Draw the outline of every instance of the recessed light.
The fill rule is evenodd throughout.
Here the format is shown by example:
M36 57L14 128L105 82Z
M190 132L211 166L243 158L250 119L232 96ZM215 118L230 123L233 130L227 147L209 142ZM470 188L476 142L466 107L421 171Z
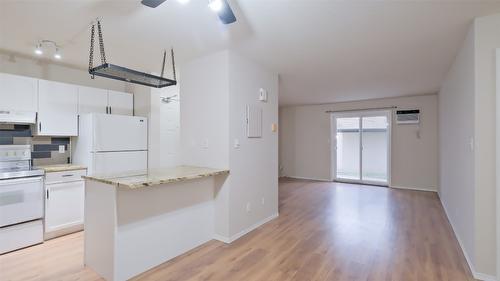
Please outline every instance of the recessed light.
M223 5L223 4L222 0L209 0L209 4L208 5L212 11L217 12L218 12L222 9Z
M183 4L187 4L190 0L176 0L180 3Z

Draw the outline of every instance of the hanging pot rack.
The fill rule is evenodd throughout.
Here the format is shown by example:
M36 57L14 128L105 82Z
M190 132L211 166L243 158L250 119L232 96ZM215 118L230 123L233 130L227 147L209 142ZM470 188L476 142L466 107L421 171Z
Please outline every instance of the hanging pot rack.
M161 76L158 76L124 67L108 63L106 60L102 30L100 19L97 19L91 26L90 52L89 55L89 66L88 71L92 79L98 76L127 82L156 88L160 88L177 85L174 54L173 48L170 50L173 73L173 79L163 78L166 58L166 52L164 50ZM101 65L94 67L94 50L95 30L97 25L97 27Z

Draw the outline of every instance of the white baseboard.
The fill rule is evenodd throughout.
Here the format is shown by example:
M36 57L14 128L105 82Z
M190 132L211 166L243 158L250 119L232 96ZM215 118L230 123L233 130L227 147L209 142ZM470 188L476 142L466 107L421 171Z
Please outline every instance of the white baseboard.
M392 185L390 185L390 188L400 189L411 190L419 191L434 192L438 192L436 188L423 188L407 187Z
M227 244L231 243L245 235L259 227L272 220L278 217L280 215L277 213L271 216L264 219L245 229L234 235L230 237L226 237L221 235L216 234L214 235L214 239L223 242Z
M307 177L291 176L282 176L286 178L287 178L303 180L321 181L326 182L331 182L331 180L327 179L311 178Z
M497 281L496 277L491 275L475 272L474 274L473 272L473 277L478 280L485 281Z
M462 241L455 228L449 215L446 205L442 200L440 196L438 196L442 205L448 220L451 226L456 238L463 253L467 263L471 271L474 278L478 280L485 281L497 281L497 278L494 276L482 273L476 271L474 266L464 246L463 245Z

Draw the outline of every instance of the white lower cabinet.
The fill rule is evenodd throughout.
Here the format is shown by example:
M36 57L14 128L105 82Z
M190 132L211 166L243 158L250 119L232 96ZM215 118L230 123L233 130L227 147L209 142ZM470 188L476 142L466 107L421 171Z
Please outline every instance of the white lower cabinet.
M83 229L84 217L84 203L85 191L84 193L85 183L80 176L85 174L85 170L52 173L46 174L45 197L45 239L48 239L63 235Z

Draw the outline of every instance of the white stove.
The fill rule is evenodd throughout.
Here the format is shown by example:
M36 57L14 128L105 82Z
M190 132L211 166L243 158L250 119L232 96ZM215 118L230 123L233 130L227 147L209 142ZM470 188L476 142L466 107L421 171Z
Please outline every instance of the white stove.
M38 169L31 168L31 145L5 145L0 147L0 254L8 252L35 244L43 242L43 225L42 221L43 215L44 197L43 176L45 171Z

